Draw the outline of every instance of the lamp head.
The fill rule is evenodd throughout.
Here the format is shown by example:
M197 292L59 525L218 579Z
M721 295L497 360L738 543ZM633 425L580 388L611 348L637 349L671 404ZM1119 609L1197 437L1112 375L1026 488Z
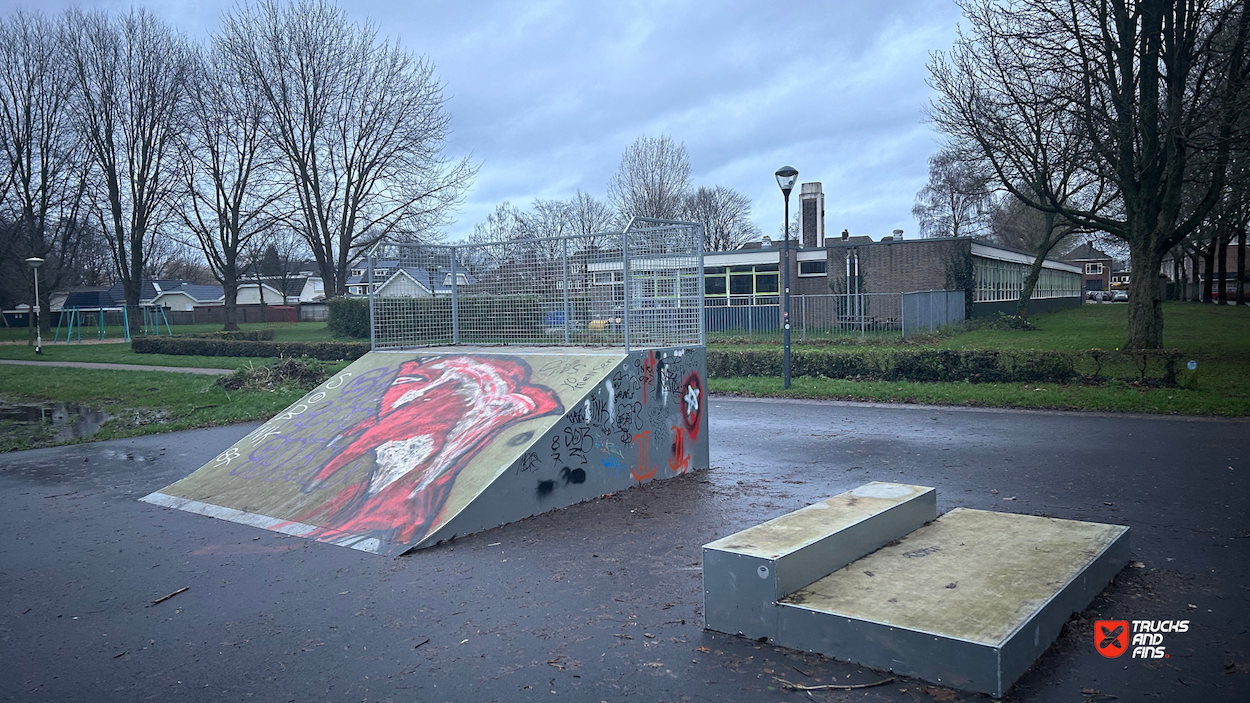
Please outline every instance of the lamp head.
M790 166L784 166L776 171L775 175L779 186L785 196L788 197L794 186L798 173L796 169Z
M44 263L46 263L44 259L36 257L31 257L24 260L32 269L36 269Z

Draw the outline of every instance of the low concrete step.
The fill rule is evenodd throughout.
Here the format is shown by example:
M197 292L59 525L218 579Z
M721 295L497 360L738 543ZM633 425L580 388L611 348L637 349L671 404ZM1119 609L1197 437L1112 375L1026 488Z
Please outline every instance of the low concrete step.
M898 541L854 562L780 600L775 643L965 689L1001 697L1057 637L1071 613L1083 610L1129 560L1128 527L964 509L956 509Z
M892 483L873 482L703 546L703 567L705 624L708 629L750 637L776 639L778 600L907 534L936 518L936 489L926 487Z

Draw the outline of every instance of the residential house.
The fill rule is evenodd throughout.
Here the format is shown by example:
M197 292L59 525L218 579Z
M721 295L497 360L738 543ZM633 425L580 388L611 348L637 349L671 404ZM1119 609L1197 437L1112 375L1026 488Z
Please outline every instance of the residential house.
M1085 243L1063 256L1061 260L1082 266L1082 289L1086 291L1108 291L1111 287L1111 277L1115 262L1111 256L1097 249L1089 243Z

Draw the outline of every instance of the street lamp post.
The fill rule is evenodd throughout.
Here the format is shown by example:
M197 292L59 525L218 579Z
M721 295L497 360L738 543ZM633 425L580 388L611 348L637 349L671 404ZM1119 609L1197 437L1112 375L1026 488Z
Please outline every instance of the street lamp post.
M798 175L798 171L790 166L784 166L775 173L779 186L784 196L785 205L784 210L784 236L781 260L783 295L782 319L783 327L783 382L785 390L791 387L791 334L789 256L789 216L788 209L789 197Z
M34 304L32 307L32 318L36 331L36 354L42 354L41 345L42 347L41 332L38 313L39 311L39 294L38 271L39 267L44 263L44 259L36 257L26 258L25 262L33 269L34 281Z

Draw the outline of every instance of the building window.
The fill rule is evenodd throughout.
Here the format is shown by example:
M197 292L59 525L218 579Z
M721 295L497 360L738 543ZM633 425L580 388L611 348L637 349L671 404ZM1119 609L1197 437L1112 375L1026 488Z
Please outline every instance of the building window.
M997 302L1018 300L1029 265L982 258L974 258L975 287L974 302ZM1034 289L1031 299L1063 297L1080 297L1082 276L1078 273L1044 268L1040 273L1038 281Z
M1085 265L1085 273L1088 274L1099 275L1103 273L1103 263L1089 263Z
M780 289L778 264L758 264L752 265L705 267L704 274L704 294L709 304L723 305L732 300L731 304L757 304L752 301L758 296L766 296L765 300L756 302L760 304L775 304Z
M798 276L824 276L827 272L827 260L821 260L817 261L802 261L798 262Z

